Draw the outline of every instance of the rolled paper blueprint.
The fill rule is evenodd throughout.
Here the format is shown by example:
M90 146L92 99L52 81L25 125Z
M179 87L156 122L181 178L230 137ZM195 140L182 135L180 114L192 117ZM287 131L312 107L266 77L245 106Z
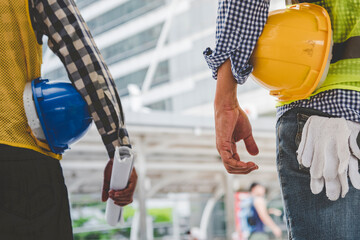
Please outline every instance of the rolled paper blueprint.
M116 190L120 190L125 189L128 183L130 175L132 171L133 165L133 155L131 152L130 148L126 147L117 147L115 151L114 159L111 178L110 183L110 189ZM106 205L105 217L108 224L115 227L117 223L121 221L122 217L122 207L115 204L113 200L109 198Z

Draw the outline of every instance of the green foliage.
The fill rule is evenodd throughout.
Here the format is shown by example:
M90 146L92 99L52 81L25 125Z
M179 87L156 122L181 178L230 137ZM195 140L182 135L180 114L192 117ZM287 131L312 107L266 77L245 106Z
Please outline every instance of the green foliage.
M86 217L88 218L82 218L76 219L72 221L73 228L79 227L83 226L86 222L90 220L90 217Z
M82 233L74 234L74 240L107 240L111 239L114 234L115 233L105 232L88 232L86 233Z
M154 221L155 223L160 222L172 222L172 209L170 208L156 208L152 209L148 209L147 213L154 218ZM124 221L126 222L128 219L134 217L136 210L131 206L125 206L123 210Z
M129 219L127 218L131 218L135 215L135 211L137 211L131 206L128 205L123 208L123 214L124 220L125 222Z
M74 240L107 240L114 239L112 238L116 235L120 235L124 236L128 238L130 237L130 233L129 229L115 229L107 231L90 232L80 233L74 234Z
M172 208L155 208L153 209L148 209L148 214L154 218L154 222L156 223L161 222L172 222Z
M116 229L104 231L78 233L74 234L74 240L110 240L116 238L116 236L121 235L126 238L130 237L131 228L123 228L121 229ZM152 217L155 223L172 223L172 208L154 208L152 209L148 209L147 213ZM105 214L106 203L89 201L85 198L84 202L78 202L72 204L73 209L77 209L81 210L81 208L85 207L94 209L94 211L100 211ZM77 219L73 219L73 228L80 228L86 226L88 221L94 221L94 217L84 216ZM139 211L130 206L126 206L123 210L123 216L125 222L129 222L134 216L136 211ZM106 224L105 218L100 218L96 217L96 221L98 221L99 225ZM160 237L165 233L154 231L154 235Z

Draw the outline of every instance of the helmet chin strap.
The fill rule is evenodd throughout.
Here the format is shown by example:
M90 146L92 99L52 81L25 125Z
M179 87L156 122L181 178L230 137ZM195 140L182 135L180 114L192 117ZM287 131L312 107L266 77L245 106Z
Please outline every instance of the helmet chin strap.
M46 140L42 140L37 138L33 133L33 132L29 126L27 129L27 131L32 137L36 143L38 147L39 146L42 149L46 151L51 152L51 149L50 149L48 144L47 144Z
M31 136L37 140L44 141L46 142L46 138L43 130L38 116L36 110L31 86L31 82L30 82L25 85L24 94L23 92L24 108L27 117L29 128L30 130L31 128Z

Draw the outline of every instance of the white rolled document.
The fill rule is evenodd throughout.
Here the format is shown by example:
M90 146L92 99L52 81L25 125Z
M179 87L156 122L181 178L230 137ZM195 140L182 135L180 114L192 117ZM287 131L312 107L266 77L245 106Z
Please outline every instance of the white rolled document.
M129 178L133 168L133 155L130 148L126 147L117 147L115 152L113 165L111 178L110 183L110 189L117 190L121 190L126 188ZM108 224L112 226L116 226L116 224L122 220L122 207L115 204L113 200L109 198L106 205L105 217Z

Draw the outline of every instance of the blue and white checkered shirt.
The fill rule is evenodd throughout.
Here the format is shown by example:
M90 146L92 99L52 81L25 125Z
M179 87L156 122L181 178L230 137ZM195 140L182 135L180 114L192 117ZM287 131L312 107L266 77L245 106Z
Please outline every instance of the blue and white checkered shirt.
M298 107L315 109L329 114L335 117L342 117L348 120L360 122L360 92L355 91L351 90L339 89L334 89L319 93L309 99L304 100L300 100L277 108L277 118L281 117L284 113L293 108Z
M217 73L218 67L228 59L230 59L232 72L234 77L239 84L243 84L251 73L253 68L248 62L251 54L262 31L267 19L269 8L269 0L219 0L216 33L216 45L214 51L208 48L204 51L204 56L209 66L213 73L213 77L217 80ZM334 89L317 94L309 99L297 101L277 108L277 118L281 117L284 113L293 108L297 107L310 108L322 111L336 117L343 117L348 120L360 122L360 92L350 90Z
M223 62L230 58L232 71L233 75L239 84L243 84L246 80L252 71L252 67L248 62L248 61L266 22L269 9L269 0L220 0L219 2L216 32L216 46L213 52L209 47L204 52L204 56L209 66L213 72L213 77L217 79L217 69Z

